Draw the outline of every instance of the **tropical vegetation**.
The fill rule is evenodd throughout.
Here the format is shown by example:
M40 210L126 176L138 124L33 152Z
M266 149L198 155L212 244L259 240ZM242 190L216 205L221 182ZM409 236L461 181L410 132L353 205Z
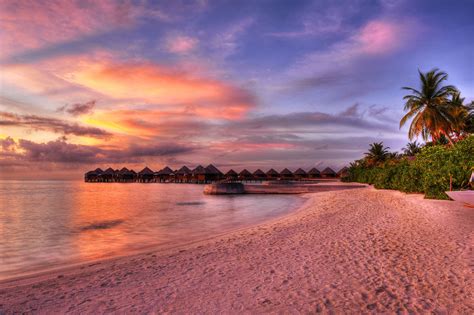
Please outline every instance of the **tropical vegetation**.
M468 188L468 181L474 165L474 101L467 105L459 92L454 86L445 84L448 77L447 73L434 69L425 73L419 72L421 84L419 88L404 87L409 93L404 97L406 115L400 120L400 128L411 120L408 132L409 140L420 137L426 142L422 145L416 141L410 142L403 148L403 153L392 152L380 142L371 144L364 157L350 164L348 174L343 180L373 184L376 188L387 189L394 189L410 193L424 193L427 198L449 199L444 192L450 189L461 189Z

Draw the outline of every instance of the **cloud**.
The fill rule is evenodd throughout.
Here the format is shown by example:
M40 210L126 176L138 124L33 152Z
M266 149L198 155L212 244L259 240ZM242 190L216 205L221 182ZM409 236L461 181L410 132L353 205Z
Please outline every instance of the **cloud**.
M394 53L408 46L416 36L419 28L414 20L407 19L394 21L389 19L377 19L370 21L346 38L335 43L327 48L309 53L294 64L288 71L288 76L293 79L292 86L297 90L313 88L319 88L344 84L349 85L355 90L365 81L361 74L371 69L371 63Z
M229 27L223 31L217 34L212 42L212 46L219 56L220 58L224 59L233 54L238 50L239 46L239 40L240 36L246 32L252 25L255 22L253 18L247 17L233 24Z
M96 104L96 100L94 100L84 103L78 103L70 105L65 105L59 108L58 109L59 112L64 112L64 111L72 115L73 116L78 116L92 113L94 108Z
M42 49L48 46L69 42L96 35L134 27L144 19L154 19L166 22L172 21L171 17L156 6L151 7L145 2L138 2L129 0L119 1L110 0L94 1L84 1L74 0L68 1L54 0L48 1L47 5L37 1L20 0L16 1L0 1L0 28L2 32L2 53L3 57L21 52Z
M196 149L194 147L177 144L167 143L143 145L133 144L122 149L106 149L95 146L68 143L65 139L61 138L57 140L44 143L40 143L24 139L20 139L17 141L7 137L6 139L0 139L1 143L8 141L10 149L5 151L16 152L15 159L28 163L39 162L49 162L71 164L89 164L94 163L98 164L105 163L136 163L142 161L146 157L156 157L173 156L185 153L189 153ZM4 159L3 151L1 157Z
M46 117L35 115L23 115L0 111L0 126L9 127L21 127L29 129L48 131L61 134L99 138L108 138L112 135L110 133L102 129L94 127L82 126L76 123L71 123L55 118Z
M84 61L82 65L74 69L66 79L73 83L101 93L111 98L120 99L130 99L147 104L156 104L176 110L185 110L189 113L204 117L232 119L237 119L243 116L257 104L254 95L246 90L218 80L203 78L198 75L151 63L136 63L90 62Z
M197 46L199 41L195 38L187 36L179 35L177 36L172 36L167 39L166 43L166 47L169 52L179 54L186 54L192 52Z

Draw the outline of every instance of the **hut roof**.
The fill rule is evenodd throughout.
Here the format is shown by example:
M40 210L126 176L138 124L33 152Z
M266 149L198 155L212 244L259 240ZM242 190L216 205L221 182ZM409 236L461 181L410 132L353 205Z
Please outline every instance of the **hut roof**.
M336 175L336 172L332 169L328 167L326 167L321 173L321 174L328 175Z
M348 167L344 166L344 167L340 169L337 173L337 174L341 174L348 171Z
M186 166L182 166L176 173L179 175L186 175L191 174L191 170L187 167Z
M135 175L138 174L132 169L131 168L130 173L131 173Z
M205 168L208 173L210 174L223 175L223 173L213 165L211 164L210 164Z
M310 175L320 175L321 173L317 168L313 168L307 173Z
M302 168L298 168L294 173L296 175L307 175L306 170L305 172Z
M268 171L267 171L266 175L271 176L279 176L279 173L275 170L272 168Z
M231 169L224 175L227 176L238 176L237 172L236 172L232 169Z
M206 172L205 168L200 165L199 165L194 169L192 170L192 174L198 174L196 175L202 174L206 174Z
M86 176L94 175L98 175L98 173L94 170L92 170L85 173Z
M266 175L261 169L257 169L253 174L255 176L266 176Z
M158 172L156 173L159 175L171 175L173 173L172 169L171 169L167 166Z
M146 167L144 169L139 172L138 171L138 175L153 175L154 173L150 168Z
M111 168L110 167L106 169L103 173L105 175L114 175L115 171Z
M293 173L288 169L287 168L283 169L280 173L280 175L293 175Z
M239 176L244 176L249 177L247 176L252 176L252 174L246 169L242 170L239 174Z
M121 175L130 173L130 171L125 167L123 167L118 173Z
M94 172L97 172L95 173L100 174L104 172L101 168L97 168L97 170L96 168Z

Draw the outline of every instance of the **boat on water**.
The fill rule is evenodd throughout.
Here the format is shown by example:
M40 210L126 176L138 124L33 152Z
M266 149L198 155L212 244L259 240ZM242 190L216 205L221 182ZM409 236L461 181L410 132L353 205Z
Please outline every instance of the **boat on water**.
M447 191L446 194L452 199L456 201L464 203L466 206L474 208L474 190L466 190L464 191Z

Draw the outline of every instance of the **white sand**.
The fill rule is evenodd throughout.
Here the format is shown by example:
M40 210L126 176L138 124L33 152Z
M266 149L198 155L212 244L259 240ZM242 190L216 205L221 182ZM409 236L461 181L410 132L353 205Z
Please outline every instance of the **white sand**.
M58 313L153 312L202 313L318 312L329 313L411 312L424 313L474 313L473 289L473 273L474 211L454 202L425 200L419 195L407 195L392 191L379 191L369 188L311 194L306 208L285 218L180 249L137 255L52 273L38 277L0 284L0 313L23 312Z

